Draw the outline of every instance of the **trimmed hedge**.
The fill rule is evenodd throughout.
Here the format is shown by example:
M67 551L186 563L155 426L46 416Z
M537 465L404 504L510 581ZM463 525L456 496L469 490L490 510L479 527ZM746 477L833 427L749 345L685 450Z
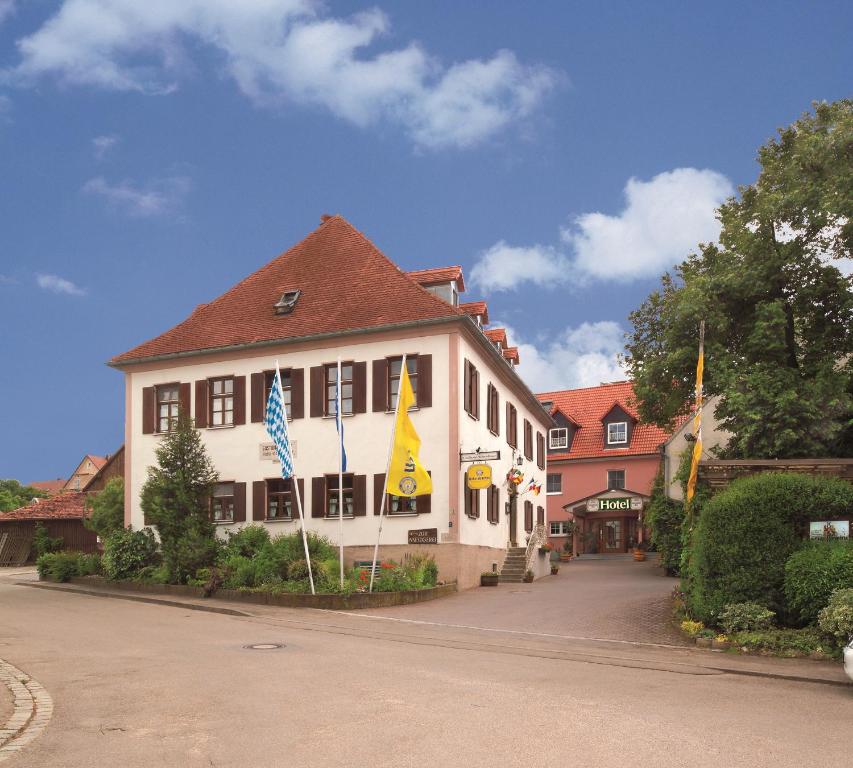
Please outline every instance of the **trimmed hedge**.
M785 565L784 591L788 607L793 618L804 624L811 624L815 622L821 609L826 606L833 591L846 588L853 588L853 542L845 540L814 541L790 556Z
M782 618L785 614L784 584L786 559L803 545L803 537L811 519L829 519L849 515L853 507L853 486L841 479L789 473L765 473L737 480L704 504L695 530L688 579L684 580L689 591L688 603L691 614L709 624L715 624L725 606L732 603L755 602L772 610Z
M101 572L101 560L99 555L77 552L43 553L37 560L36 564L37 570L41 579L64 583L74 577L81 576L96 575Z

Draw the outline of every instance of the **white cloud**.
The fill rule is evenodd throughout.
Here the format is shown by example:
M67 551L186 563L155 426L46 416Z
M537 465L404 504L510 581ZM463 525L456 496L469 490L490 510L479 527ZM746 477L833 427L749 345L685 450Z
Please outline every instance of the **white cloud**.
M172 176L141 186L127 180L117 183L110 183L102 177L96 177L87 181L82 188L82 192L99 196L106 200L110 205L134 217L144 218L176 213L189 191L190 181L186 177Z
M85 291L69 280L53 274L37 274L36 281L39 287L57 294L63 294L77 296L85 295Z
M512 246L501 240L482 253L470 274L471 283L492 291L506 291L514 289L520 282L529 282L541 286L565 282L572 267L568 259L552 247L537 245L526 247Z
M689 168L680 168L657 175L647 182L631 177L624 188L625 206L617 216L598 212L582 214L560 232L564 250L540 245L530 247L508 246L503 240L484 252L472 271L472 282L486 291L507 290L523 283L551 284L590 280L626 281L655 276L679 263L702 242L713 242L719 237L720 226L715 211L725 199L734 194L734 187L726 177L714 171ZM537 269L516 269L514 281L508 281L505 272L492 269L493 264L509 264L515 256L522 257L530 254Z
M597 385L604 382L624 380L627 374L618 357L624 348L624 330L616 323L608 320L590 323L585 322L575 327L568 327L541 347L526 341L513 329L506 326L509 344L519 347L520 364L517 370L520 376L534 392L540 392Z
M289 102L320 106L361 127L384 120L400 124L421 148L466 147L492 137L508 125L529 115L562 77L548 67L523 65L511 51L500 51L488 60L473 59L445 66L416 43L392 50L368 51L391 30L387 16L376 8L345 18L329 17L319 0L148 0L64 0L61 8L34 33L18 42L21 63L5 73L8 80L26 84L49 74L68 84L147 93L171 93L190 68L191 49L200 43L219 52L225 70L253 102L269 106Z
M92 145L95 158L100 161L114 148L119 141L119 137L115 135L101 135L92 139Z
M0 0L0 25L9 17L15 13L15 0Z

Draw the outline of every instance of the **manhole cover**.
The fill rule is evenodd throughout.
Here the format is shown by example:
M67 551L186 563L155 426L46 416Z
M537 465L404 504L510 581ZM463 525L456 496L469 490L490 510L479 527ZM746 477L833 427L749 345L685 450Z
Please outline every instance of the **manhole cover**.
M258 643L244 646L244 648L251 650L273 650L283 648L284 646L283 644L271 643Z

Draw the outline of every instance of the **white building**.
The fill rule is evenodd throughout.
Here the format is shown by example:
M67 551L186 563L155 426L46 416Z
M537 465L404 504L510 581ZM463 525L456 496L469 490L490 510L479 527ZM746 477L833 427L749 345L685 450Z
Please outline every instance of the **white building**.
M522 545L536 524L545 524L544 496L525 495L509 505L505 476L514 463L529 479L545 486L544 436L552 420L514 370L518 351L500 347L484 333L485 305L479 302L458 306L465 288L461 267L404 273L344 219L334 215L298 244L208 304L199 305L180 325L109 361L126 375L126 523L143 526L140 495L160 435L169 429L180 407L194 416L220 478L210 512L219 526L234 530L250 521L267 526L272 534L299 529L290 481L282 481L262 420L272 370L279 361L291 416L290 431L307 527L338 542L339 524L337 505L338 459L333 398L337 359L341 357L344 424L349 465L344 480L344 540L347 561L370 559L376 535L401 357L405 352L418 403L411 417L422 440L420 459L433 476L433 495L409 501L392 496L383 532L381 556L397 558L414 547L435 554L441 580L457 579L461 588L478 583L480 572L502 564L510 541ZM480 491L468 491L460 452L499 451L500 459L492 461L493 487ZM409 544L410 538L437 544Z

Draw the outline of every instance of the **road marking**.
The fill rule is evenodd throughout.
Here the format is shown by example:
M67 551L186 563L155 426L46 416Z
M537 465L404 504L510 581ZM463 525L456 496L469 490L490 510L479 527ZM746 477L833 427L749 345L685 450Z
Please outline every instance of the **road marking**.
M45 729L53 714L53 703L51 697L42 686L28 675L0 658L0 680L10 691L14 698L14 709L11 718L0 727L0 763L18 754Z

